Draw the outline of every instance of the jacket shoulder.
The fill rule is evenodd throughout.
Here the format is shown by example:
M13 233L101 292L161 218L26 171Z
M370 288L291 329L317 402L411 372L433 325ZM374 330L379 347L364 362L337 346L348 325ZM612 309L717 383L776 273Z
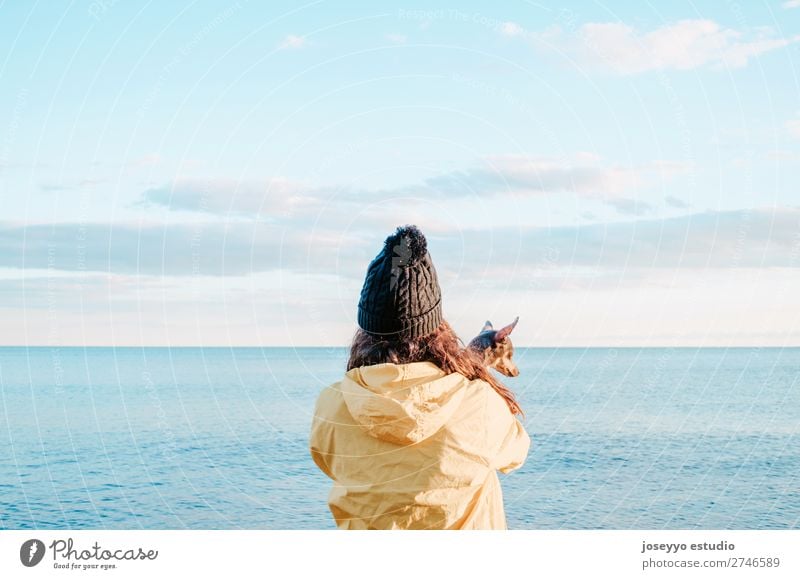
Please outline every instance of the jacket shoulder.
M493 395L500 398L499 394L494 389L489 383L484 380L478 378L478 379L469 380L466 387L472 398L484 401L484 402Z
M467 386L469 395L466 398L472 406L472 410L483 417L483 419L496 424L512 423L516 418L510 411L508 405L503 397L487 382L481 379L475 379L469 381Z
M326 429L331 430L337 427L344 427L346 428L358 425L347 405L341 387L341 381L338 381L321 390L316 401L312 423L312 429Z
M336 413L339 406L344 404L343 398L340 386L342 382L338 381L320 390L315 405L315 416Z

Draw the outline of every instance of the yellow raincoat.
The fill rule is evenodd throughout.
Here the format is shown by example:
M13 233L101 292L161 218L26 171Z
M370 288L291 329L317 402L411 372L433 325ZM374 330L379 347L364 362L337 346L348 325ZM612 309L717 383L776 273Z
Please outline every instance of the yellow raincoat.
M528 453L530 440L521 423L512 415L503 399L485 381L468 379L457 373L447 374L431 362L403 364L382 364L350 370L342 380L323 390L317 402L310 437L311 456L321 470L335 482L327 502L340 529L506 529L501 488L496 471L507 473L522 465Z

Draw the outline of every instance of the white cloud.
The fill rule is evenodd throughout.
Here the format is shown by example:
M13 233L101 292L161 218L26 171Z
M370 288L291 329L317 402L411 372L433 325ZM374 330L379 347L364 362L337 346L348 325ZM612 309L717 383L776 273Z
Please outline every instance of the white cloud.
M500 324L521 316L515 334L515 345L558 346L752 345L797 346L800 342L800 319L795 297L800 293L800 280L794 268L689 269L651 269L644 278L634 269L610 271L578 267L557 269L506 267L503 271L488 270L476 278L473 271L441 280L447 319L463 339L469 340L488 318ZM228 346L347 345L352 338L358 297L364 271L359 277L343 280L328 276L263 273L247 278L147 278L133 276L111 280L103 276L17 281L0 279L4 333L0 334L0 345L19 345L23 335L25 345L169 345ZM433 256L438 269L444 270L451 258L437 251ZM370 251L378 250L381 241L374 238Z
M279 46L280 49L298 49L304 47L306 44L306 38L302 36L295 35L291 35L286 36Z
M756 209L732 211L706 211L671 218L557 227L462 229L449 235L439 234L437 248L446 255L464 257L450 261L460 265L460 275L473 279L489 268L504 271L519 284L529 283L524 268L545 265L548 270L578 267L597 268L602 271L629 270L651 271L655 269L723 269L784 267L791 268L800 265L800 207L766 207Z
M800 0L788 0L784 2L783 1L782 7L786 9L796 8L800 7Z
M144 202L165 206L171 209L219 214L239 214L253 217L268 216L288 216L296 210L317 203L319 196L310 184L278 177L259 182L243 182L225 179L202 180L198 179L182 179L173 183L150 189L144 192L143 197Z
M576 58L583 65L601 67L622 75L636 74L656 70L690 70L705 66L725 68L743 68L751 59L768 52L798 42L800 35L787 38L775 36L771 29L762 27L757 29L755 36L748 38L742 32L729 28L725 28L716 22L705 19L696 19L667 24L648 32L640 31L629 25L620 22L610 23L588 23L581 26L575 34L569 34L556 27L537 33L527 35L537 46L550 50L555 49Z
M5 332L0 342L12 343L22 334L29 343L124 343L241 344L345 344L354 329L355 305L366 267L392 227L358 220L301 228L248 223L78 224L0 225L0 268L9 268L0 285ZM713 328L712 344L735 338L740 326L743 342L761 343L768 332L777 341L799 338L794 298L798 290L797 266L800 261L800 208L772 207L752 210L697 213L674 218L560 227L431 228L422 223L447 299L448 319L470 331L485 318L521 316L530 323L526 330L547 341L566 339L578 345L618 338L640 346L652 330L686 344ZM396 223L409 215L401 212L388 216Z
M390 42L397 44L403 44L407 42L407 36L402 34L392 33L387 34L385 38Z
M613 207L617 212L628 215L641 215L652 209L648 204L630 199L628 193L644 182L643 175L651 170L639 167L605 166L598 162L579 156L574 159L554 159L522 155L489 156L478 164L464 170L451 172L427 179L422 186L409 187L407 191L434 198L449 199L479 197L531 197L558 194L570 194L599 201Z
M524 197L564 193L604 203L624 215L643 215L654 210L652 205L636 197L640 189L657 185L689 170L689 166L684 163L662 160L639 166L621 166L604 163L596 154L580 153L569 159L553 159L521 155L510 155L489 157L481 164L462 171L457 171L427 179L423 186L432 190L432 195L447 197L466 196L520 196Z
M532 190L555 191L569 191L588 194L609 193L620 193L641 184L641 178L636 169L617 166L603 166L595 159L589 163L579 161L574 164L568 160L557 160L519 155L488 157L488 163L507 183Z
M617 210L620 214L642 216L652 211L653 207L648 203L637 199L624 197L618 197L606 200L606 203Z
M314 223L280 225L257 222L223 222L142 224L120 223L114 225L65 223L26 225L0 223L0 268L58 271L101 272L121 275L170 276L240 276L279 270L334 275L349 278L361 276L379 241L410 213L397 210L380 223L370 219L344 221L337 216ZM561 267L637 268L796 267L800 262L800 209L793 207L774 207L749 210L695 213L678 217L572 226L546 227L542 226L466 228L457 224L435 228L421 223L437 253L447 257L441 266L460 267L461 274L478 275L489 265L500 270L512 271L546 262Z
M571 284L534 292L529 289L512 290L502 286L489 291L471 286L467 278L456 287L445 287L448 319L457 330L465 329L470 337L482 318L506 320L520 315L520 321L515 333L515 345L558 346L754 346L795 346L800 344L799 316L792 300L800 290L800 279L789 269L752 269L730 270L660 270L641 280L623 272L599 285L597 277L588 277L573 290ZM502 295L502 299L486 298L492 295Z
M0 266L17 270L38 269L53 271L101 272L118 275L167 276L244 276L259 272L280 270L324 272L348 276L355 272L353 262L346 260L339 262L337 252L341 244L352 254L357 254L360 246L358 238L345 238L347 234L330 225L325 229L287 227L257 222L223 222L218 220L198 223L138 223L92 224L64 223L29 225L25 226L0 222Z
M691 204L684 200L672 195L668 195L663 198L666 204L674 208L681 209L686 209L691 207Z
M408 212L427 201L437 203L478 198L511 197L532 197L562 194L573 195L606 204L622 215L643 215L653 210L652 205L636 197L642 188L657 186L689 169L688 164L665 160L657 160L646 165L622 166L606 163L595 153L582 152L567 158L550 158L527 155L502 155L486 157L463 169L433 176L421 182L387 189L368 189L349 186L319 185L282 178L273 178L258 182L240 182L232 180L182 180L144 191L142 199L144 203L162 206L174 210L206 213L229 217L243 216L278 223L305 223L324 215L329 219L348 219L355 211L364 217L380 220L377 214L397 205Z
M503 36L514 37L522 35L525 31L520 25L514 22L509 21L502 24L500 28L500 31Z

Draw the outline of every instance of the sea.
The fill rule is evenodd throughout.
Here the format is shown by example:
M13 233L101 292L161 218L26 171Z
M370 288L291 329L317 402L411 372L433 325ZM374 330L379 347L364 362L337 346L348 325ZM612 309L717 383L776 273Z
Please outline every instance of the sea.
M342 376L346 360L345 348L96 348L0 347L0 529L335 529L326 501L331 482L315 467L308 453L308 435L315 399L322 389ZM800 348L517 348L515 358L522 374L506 382L520 398L533 445L523 468L501 477L508 526L513 529L781 529L800 528Z

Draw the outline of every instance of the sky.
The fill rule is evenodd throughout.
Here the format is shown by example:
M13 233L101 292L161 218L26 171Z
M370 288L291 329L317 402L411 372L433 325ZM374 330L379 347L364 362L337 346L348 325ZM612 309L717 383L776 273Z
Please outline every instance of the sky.
M356 306L367 265L396 226L414 222L423 230L442 285L444 314L466 342L490 319L496 327L520 316L513 341L522 346L800 346L800 1L634 3L618 2L147 2L108 0L0 3L0 345L83 346L197 345L202 346L344 346L356 330Z

